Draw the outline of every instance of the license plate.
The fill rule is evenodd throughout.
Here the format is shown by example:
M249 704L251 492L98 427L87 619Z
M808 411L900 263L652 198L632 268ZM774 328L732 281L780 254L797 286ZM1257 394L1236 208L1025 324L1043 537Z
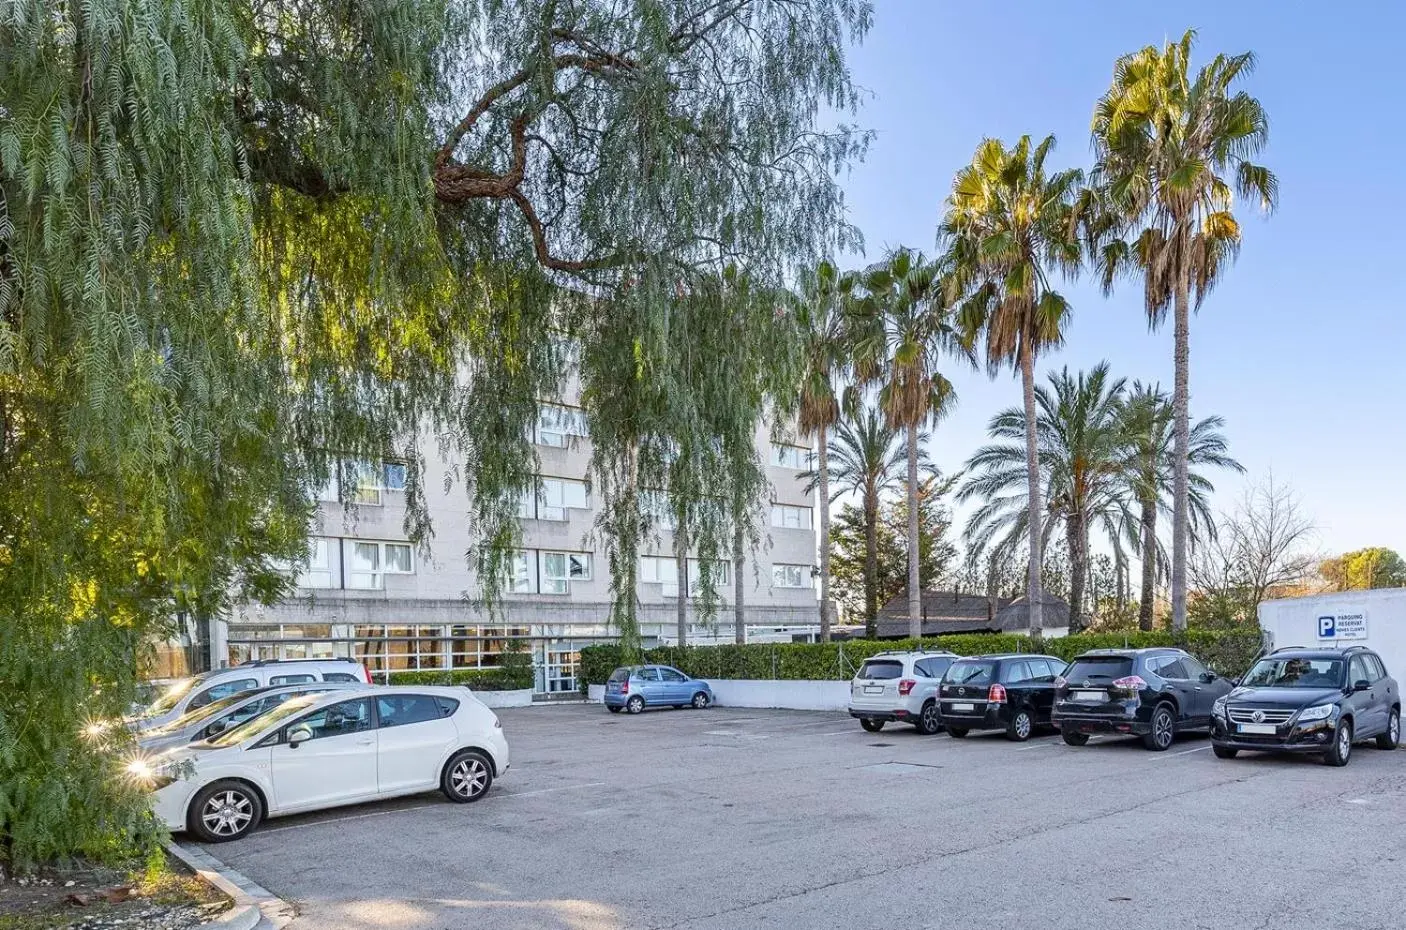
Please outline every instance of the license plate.
M974 703L953 703L949 705L950 710L954 712L970 712L974 710Z
M878 685L866 685L863 689L864 693L869 694L881 694L885 691L884 686Z
M1103 703L1106 699L1106 693L1098 691L1076 691L1072 693L1072 700L1076 702L1087 703Z
M1276 733L1276 726L1272 724L1238 724L1239 732L1249 734L1268 735L1272 735Z

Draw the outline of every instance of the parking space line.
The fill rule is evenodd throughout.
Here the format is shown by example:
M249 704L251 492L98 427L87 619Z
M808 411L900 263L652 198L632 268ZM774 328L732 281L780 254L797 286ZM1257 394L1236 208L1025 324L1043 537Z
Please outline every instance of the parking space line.
M1028 745L1019 747L1014 751L1025 751L1034 749L1050 747L1056 745L1056 741L1052 739L1046 739L1048 740L1033 741Z
M1151 759L1176 757L1202 751L1211 748L1209 744L1177 752L1171 753L1159 753L1152 755Z
M559 786L519 792L515 791L510 792L501 791L495 796L512 797L524 797L569 790L574 790L605 786L604 782Z
M333 817L269 828L260 829L256 835L263 836L288 830L292 830L346 822L438 807L440 804L425 804L415 806L376 811L360 814L337 817Z

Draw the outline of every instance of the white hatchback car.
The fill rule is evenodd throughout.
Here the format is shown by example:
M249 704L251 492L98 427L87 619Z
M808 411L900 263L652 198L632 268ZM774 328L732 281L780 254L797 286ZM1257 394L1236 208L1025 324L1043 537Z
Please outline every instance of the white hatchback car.
M936 699L940 681L950 665L960 657L953 653L943 651L880 652L865 660L852 681L848 709L851 716L858 718L865 731L878 732L889 721L912 723L923 734L934 734L942 728Z
M127 772L155 789L154 812L173 831L187 830L207 843L233 840L245 836L266 818L441 789L452 802L476 802L509 767L509 748L497 716L466 688L396 686L357 692L344 691L299 697L210 740L131 762Z

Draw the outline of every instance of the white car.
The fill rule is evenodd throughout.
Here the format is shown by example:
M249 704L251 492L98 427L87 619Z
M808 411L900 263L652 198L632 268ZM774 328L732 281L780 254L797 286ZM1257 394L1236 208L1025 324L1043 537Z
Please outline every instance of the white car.
M478 801L509 767L509 748L497 716L466 688L394 686L359 692L337 692L296 698L213 739L129 763L128 773L155 788L154 812L173 831L187 830L207 843L233 840L245 836L266 818L441 789L452 802Z
M942 729L937 699L940 682L948 668L958 657L954 653L942 651L882 652L867 658L852 680L848 710L851 716L857 718L866 731L877 732L888 722L894 721L913 724L923 734L933 734Z
M370 672L360 661L344 659L260 660L215 670L173 682L149 707L124 721L128 727L138 733L168 724L185 714L232 695L264 687L315 682L356 683L371 684Z

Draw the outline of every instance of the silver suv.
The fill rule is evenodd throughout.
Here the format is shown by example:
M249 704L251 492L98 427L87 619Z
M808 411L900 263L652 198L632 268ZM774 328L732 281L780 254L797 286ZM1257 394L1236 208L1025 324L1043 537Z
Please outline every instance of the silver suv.
M862 726L867 732L879 732L887 722L894 721L914 724L923 734L934 734L942 728L936 700L940 681L952 662L960 657L953 653L944 651L880 652L865 660L852 681L848 711L851 716L859 719Z

